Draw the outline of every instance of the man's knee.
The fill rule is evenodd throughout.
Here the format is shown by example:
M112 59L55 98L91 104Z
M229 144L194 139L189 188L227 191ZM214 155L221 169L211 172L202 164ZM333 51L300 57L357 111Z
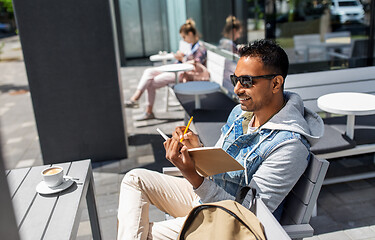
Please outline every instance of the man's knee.
M141 182L144 175L148 170L138 168L140 169L134 169L128 172L124 177L122 181L122 184L133 186L135 186L139 187Z

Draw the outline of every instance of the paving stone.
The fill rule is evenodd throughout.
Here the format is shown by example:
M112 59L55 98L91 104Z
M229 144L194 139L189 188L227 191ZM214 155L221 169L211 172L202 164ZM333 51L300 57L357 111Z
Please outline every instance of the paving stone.
M90 223L87 219L86 221L82 221L80 222L77 234L77 239L91 239L91 235L92 235Z
M362 189L345 192L337 193L336 196L341 199L344 203L348 203L352 204L365 201L370 201L374 202L375 200L375 189L374 187L370 187L368 188Z
M152 222L157 222L165 220L165 213L158 209L158 208L151 204L150 206L149 213L150 217L149 221Z
M347 235L353 239L367 239L371 238L375 239L375 231L374 231L369 227L360 227L362 228L357 228L343 231L347 234Z
M310 224L314 230L314 235L318 235L331 232L334 231L338 231L343 229L342 224L338 223L331 218L330 216L326 215L319 215L310 219Z
M320 240L353 240L343 231L335 231L337 232L333 232L324 234L318 236Z
M375 211L374 207L371 203L367 202L357 202L357 204L350 204L338 206L334 208L331 209L330 217L331 216L335 221L342 223L346 223L352 221L359 220L365 218L369 218L374 217L375 219Z
M117 217L111 217L109 218L102 218L100 222L101 226L100 224L102 235L102 239L107 240L115 240L117 237Z
M102 186L96 186L95 189L95 193L96 195L100 195L111 194L118 193L120 189L119 183L116 181L114 181L114 184L110 184Z
M323 186L319 195L317 203L318 203L318 212L320 208L329 209L338 205L344 204L343 203L343 201L336 197L336 195L327 190L328 189L324 186Z
M312 236L314 237L303 238L303 240L319 240L318 236Z

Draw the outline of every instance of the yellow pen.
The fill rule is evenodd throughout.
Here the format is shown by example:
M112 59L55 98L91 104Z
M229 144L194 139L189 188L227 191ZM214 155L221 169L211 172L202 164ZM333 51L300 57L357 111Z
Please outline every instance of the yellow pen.
M183 135L185 135L186 134L191 123L193 118L193 116L192 116L189 121L186 127ZM180 141L181 143L184 139L182 135L182 139L181 137Z

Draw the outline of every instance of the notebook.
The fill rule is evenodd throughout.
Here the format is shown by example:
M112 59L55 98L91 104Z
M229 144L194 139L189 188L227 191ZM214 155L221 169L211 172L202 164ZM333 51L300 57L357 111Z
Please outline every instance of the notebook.
M231 156L221 148L217 147L204 147L200 148L194 148L188 150L190 157L195 161L196 169L202 176L206 177L225 172L241 170L244 170L244 167L239 163Z

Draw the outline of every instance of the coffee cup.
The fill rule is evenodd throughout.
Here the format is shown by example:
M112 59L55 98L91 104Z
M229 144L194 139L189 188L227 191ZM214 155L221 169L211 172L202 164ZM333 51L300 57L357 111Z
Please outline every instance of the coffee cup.
M64 172L62 167L56 166L52 166L54 167L50 167L43 170L41 174L45 183L48 187L55 187L61 184L62 184L63 180Z

